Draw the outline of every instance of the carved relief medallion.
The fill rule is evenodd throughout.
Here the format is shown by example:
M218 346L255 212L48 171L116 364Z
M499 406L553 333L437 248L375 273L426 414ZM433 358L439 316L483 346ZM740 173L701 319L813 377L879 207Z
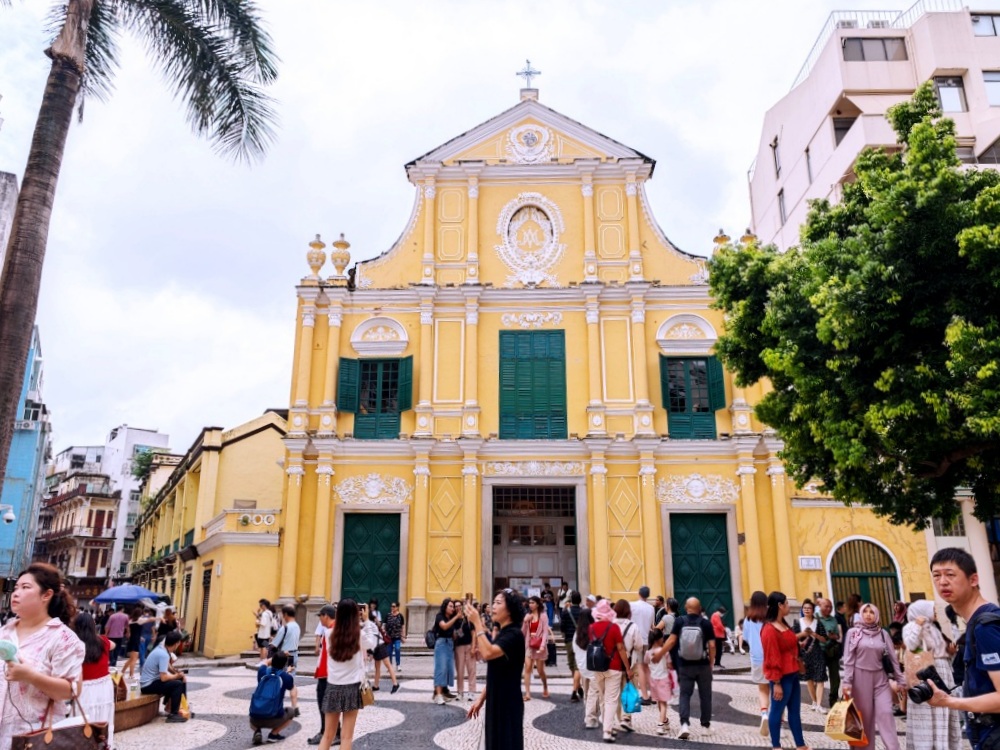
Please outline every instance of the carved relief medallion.
M543 126L531 124L527 124L511 129L508 133L505 149L507 157L510 161L519 164L532 164L549 161L554 157L551 132Z
M739 490L735 482L716 475L703 476L698 473L684 476L673 476L662 479L657 483L656 490L657 499L663 503L735 503L738 498Z
M506 281L506 286L513 286L518 283L524 284L557 283L549 270L560 260L566 246L559 242L564 225L561 213L556 205L539 193L522 193L503 207L498 218L497 233L501 239L501 244L495 246L497 254L511 272Z
M409 498L412 492L411 486L403 480L397 477L388 477L375 473L371 473L366 475L347 478L335 485L334 490L342 503L395 504L405 503Z

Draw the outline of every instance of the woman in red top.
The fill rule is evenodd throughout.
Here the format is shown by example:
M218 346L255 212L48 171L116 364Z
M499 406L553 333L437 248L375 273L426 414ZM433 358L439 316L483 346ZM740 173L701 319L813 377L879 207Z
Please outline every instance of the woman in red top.
M603 695L603 705L601 709L603 729L603 740L609 743L614 742L617 731L616 722L622 685L621 675L624 670L628 680L633 680L628 655L625 648L621 630L615 622L615 613L607 599L602 599L591 611L596 623L590 626L590 640L602 639L605 652L611 657L610 668L604 672L594 672L598 695Z
M527 648L524 675L524 701L528 701L532 698L530 693L531 685L532 671L537 668L542 684L543 689L542 698L549 698L545 662L548 657L547 642L550 635L548 619L545 608L540 597L534 596L528 598L528 612L522 624L522 630Z
M115 710L115 687L109 672L109 661L110 651L113 645L108 638L97 633L96 624L92 616L85 612L78 612L72 623L72 628L86 648L82 671L82 688L78 699L89 721L108 723L108 748L113 747L114 718Z
M782 715L787 709L788 723L798 750L808 750L803 737L800 711L801 693L798 663L799 653L797 636L785 620L791 608L785 594L775 591L768 596L765 624L761 631L761 640L764 654L763 671L770 684L771 696L768 719L769 730L773 748L780 750L780 735Z

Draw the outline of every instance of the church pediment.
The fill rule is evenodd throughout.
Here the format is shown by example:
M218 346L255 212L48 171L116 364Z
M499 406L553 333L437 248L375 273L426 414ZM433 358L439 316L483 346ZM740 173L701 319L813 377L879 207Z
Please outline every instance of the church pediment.
M545 106L534 100L524 100L514 107L449 141L408 164L408 171L416 165L436 162L449 166L465 162L484 162L489 165L501 164L530 165L572 162L579 159L606 162L637 159L653 165L654 161L645 155Z

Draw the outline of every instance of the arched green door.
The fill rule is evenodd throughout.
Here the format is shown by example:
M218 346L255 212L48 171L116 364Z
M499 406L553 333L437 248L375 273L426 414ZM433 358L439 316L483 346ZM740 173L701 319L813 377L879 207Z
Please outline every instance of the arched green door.
M901 597L898 571L891 557L883 547L867 540L855 539L846 542L837 549L832 559L830 569L834 601L846 601L850 594L858 593L864 603L873 602L879 609L883 626L891 620L893 604Z

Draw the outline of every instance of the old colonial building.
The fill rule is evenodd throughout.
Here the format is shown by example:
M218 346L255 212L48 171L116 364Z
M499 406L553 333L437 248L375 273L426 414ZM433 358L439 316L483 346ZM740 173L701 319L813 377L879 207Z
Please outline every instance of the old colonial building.
M303 601L311 611L327 600L348 596L400 601L417 621L444 598L511 585L526 591L554 578L612 597L632 596L640 585L739 611L753 589L780 589L799 599L821 592L858 592L881 603L931 589L924 536L885 524L866 509L848 509L787 480L778 454L783 444L752 412L761 391L736 387L712 352L725 321L709 297L704 259L676 249L656 222L644 186L654 173L655 160L539 103L536 89L524 89L517 105L405 165L415 198L411 216L394 246L346 274L350 247L343 237L330 248L330 269L319 236L306 254L311 271L297 286L298 311L286 458L278 598Z

